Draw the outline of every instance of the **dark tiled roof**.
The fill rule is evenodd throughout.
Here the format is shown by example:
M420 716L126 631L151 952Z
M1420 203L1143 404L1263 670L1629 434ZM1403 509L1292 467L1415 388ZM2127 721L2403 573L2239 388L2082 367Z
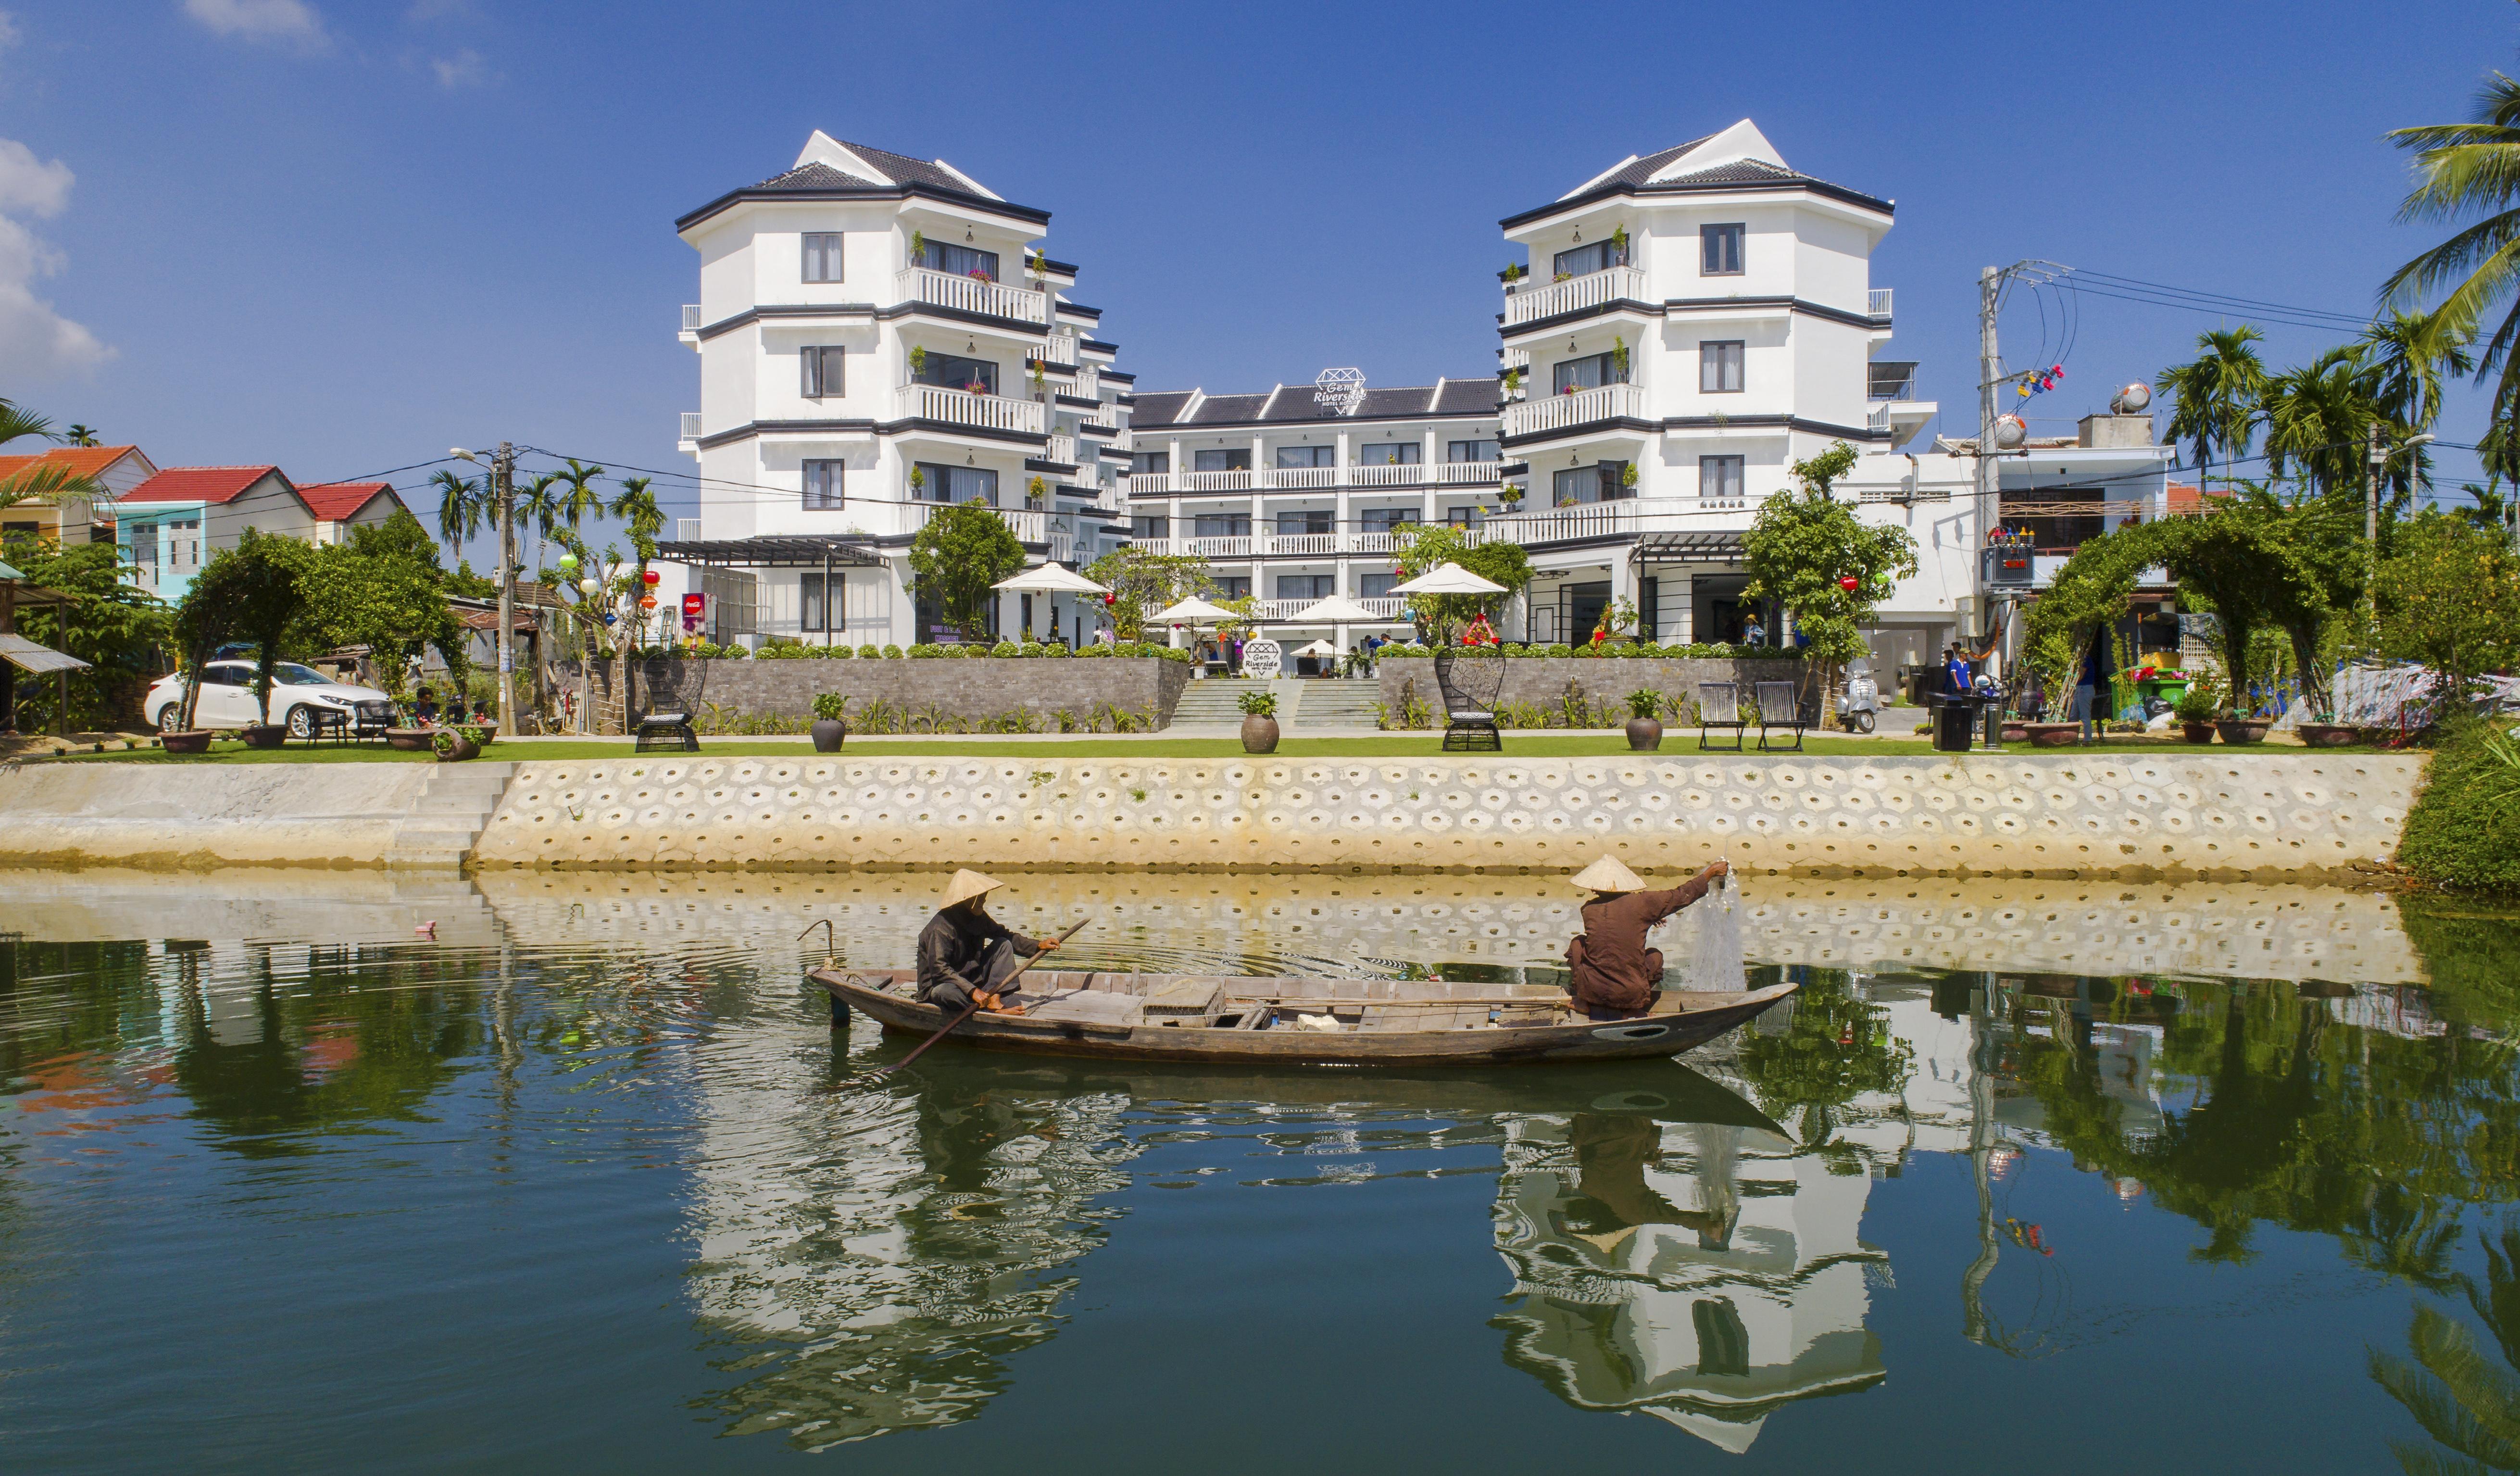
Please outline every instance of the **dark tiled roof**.
M1708 136L1631 160L1555 201L1507 217L1501 223L1508 229L1571 206L1614 194L1650 195L1665 192L1684 193L1714 188L1775 186L1798 186L1887 211L1890 203L1874 196L1787 168L1756 160L1733 159L1657 182L1653 175L1718 135Z
M1448 380L1443 384L1435 409L1436 414L1494 414L1499 408L1498 381L1492 378L1471 380Z
M1246 423L1258 417L1270 397L1267 393L1208 396L1196 409L1186 424L1204 425L1223 423Z
M1803 182L1819 182L1788 168L1779 167L1760 160L1737 159L1662 181L1654 188L1688 186L1707 184L1745 184L1750 185Z
M1336 418L1333 410L1315 399L1315 386L1309 384L1280 386L1274 393L1260 418L1272 421L1284 421L1314 419L1328 420Z
M1355 419L1389 419L1428 414L1434 395L1434 386L1410 386L1386 388L1368 387L1355 414Z
M1144 392L1135 396L1131 422L1133 428L1172 424L1192 397L1192 391L1165 392Z
M1133 428L1147 429L1175 425L1282 424L1343 419L1316 400L1312 383L1279 385L1271 392L1207 396L1187 422L1179 419L1192 396L1187 390L1138 393L1131 422ZM1351 421L1411 419L1432 415L1493 415L1498 407L1496 380L1491 377L1447 380L1437 385L1368 387Z
M760 191L787 192L877 191L887 187L843 172L820 160L809 162L763 181L753 188Z
M1711 134L1633 160L1607 176L1592 182L1584 187L1587 191L1621 185L1642 186L1658 170L1679 157L1714 138Z
M917 183L962 195L976 195L972 185L937 163L857 144L842 143L846 149L888 177L891 184ZM887 189L888 185L854 175L816 159L760 183L755 189L777 191L868 191Z

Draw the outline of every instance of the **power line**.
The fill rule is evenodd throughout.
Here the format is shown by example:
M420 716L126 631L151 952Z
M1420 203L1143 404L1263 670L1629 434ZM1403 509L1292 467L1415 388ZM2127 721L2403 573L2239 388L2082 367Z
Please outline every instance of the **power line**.
M2340 313L2329 310L2295 306L2149 282L2097 271L2078 270L2071 275L2115 287L2179 298L2188 298L2232 310L2282 314L2298 318L2327 318L2358 329L2369 325L2372 315Z

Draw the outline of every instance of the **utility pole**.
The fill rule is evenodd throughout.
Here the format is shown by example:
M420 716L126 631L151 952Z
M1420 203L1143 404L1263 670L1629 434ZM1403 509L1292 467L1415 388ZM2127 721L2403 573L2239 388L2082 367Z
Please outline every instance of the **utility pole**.
M2376 422L2367 427L2367 455L2365 476L2365 525L2363 616L2367 625L2376 620L2376 543L2379 489L2387 458L2383 445L2381 426Z
M1995 458L1998 410L1998 387L2002 375L1998 338L1998 312L2004 270L1990 266L1982 268L1980 280L1981 425L1975 470L1976 524L1979 537L1977 586L1983 608L1982 619L1991 644L2002 626L1997 616L1997 596L1985 577L1985 534L2000 514L2000 471ZM2002 714L2000 701L1987 720L1986 745L1991 749L2001 750Z
M491 476L497 514L500 544L497 601L498 723L501 734L513 737L518 731L514 720L512 676L514 664L513 630L516 564L513 484L516 455L512 442L501 441L493 455Z

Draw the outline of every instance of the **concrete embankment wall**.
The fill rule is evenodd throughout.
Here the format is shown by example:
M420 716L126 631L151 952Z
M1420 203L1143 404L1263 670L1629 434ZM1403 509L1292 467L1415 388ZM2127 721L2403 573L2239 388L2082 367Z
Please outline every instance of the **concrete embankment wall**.
M681 658L636 661L637 700L642 710L704 712L711 703L733 713L810 719L815 695L832 692L849 696L852 716L878 700L914 715L928 712L976 724L1022 709L1047 720L1062 709L1082 723L1102 704L1139 715L1152 710L1166 724L1191 674L1187 663L1143 657L751 659ZM598 696L608 696L613 662L599 659L592 674ZM570 661L561 668L573 684L577 667Z
M1121 867L1198 869L1299 867L1447 870L1571 869L1606 852L1666 875L1722 856L1760 870L1812 872L1988 872L2343 879L2391 856L2422 768L2419 757L2252 753L2177 756L1792 758L1646 755L1600 759L1074 760L1049 750L1025 759L660 757L523 764L473 851L482 868Z
M54 867L119 863L200 869L234 866L376 867L394 851L401 825L416 809L437 766L416 763L315 763L194 764L164 767L116 762L52 763L0 767L0 866Z
M1628 693L1649 689L1684 700L1697 697L1699 683L1737 683L1739 700L1746 704L1753 697L1758 681L1801 682L1808 670L1800 658L1732 659L1702 657L1504 657L1499 703L1557 710L1569 694L1570 682L1589 706L1610 705L1624 719ZM1442 707L1432 657L1386 657L1375 663L1378 695L1390 712L1397 713L1410 690L1435 713Z

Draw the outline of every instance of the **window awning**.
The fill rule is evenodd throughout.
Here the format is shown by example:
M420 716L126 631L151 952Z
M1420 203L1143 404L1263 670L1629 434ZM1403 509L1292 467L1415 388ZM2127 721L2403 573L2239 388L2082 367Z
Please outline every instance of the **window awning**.
M56 651L15 634L0 634L0 657L17 667L32 674L43 675L89 669L91 664L79 658Z
M1740 563L1745 558L1743 538L1738 531L1654 531L1642 534L1631 555L1632 562L1699 563Z
M866 546L863 534L856 538L834 535L773 535L742 539L671 541L658 543L658 559L700 566L765 568L820 568L827 564L880 567L883 561Z

